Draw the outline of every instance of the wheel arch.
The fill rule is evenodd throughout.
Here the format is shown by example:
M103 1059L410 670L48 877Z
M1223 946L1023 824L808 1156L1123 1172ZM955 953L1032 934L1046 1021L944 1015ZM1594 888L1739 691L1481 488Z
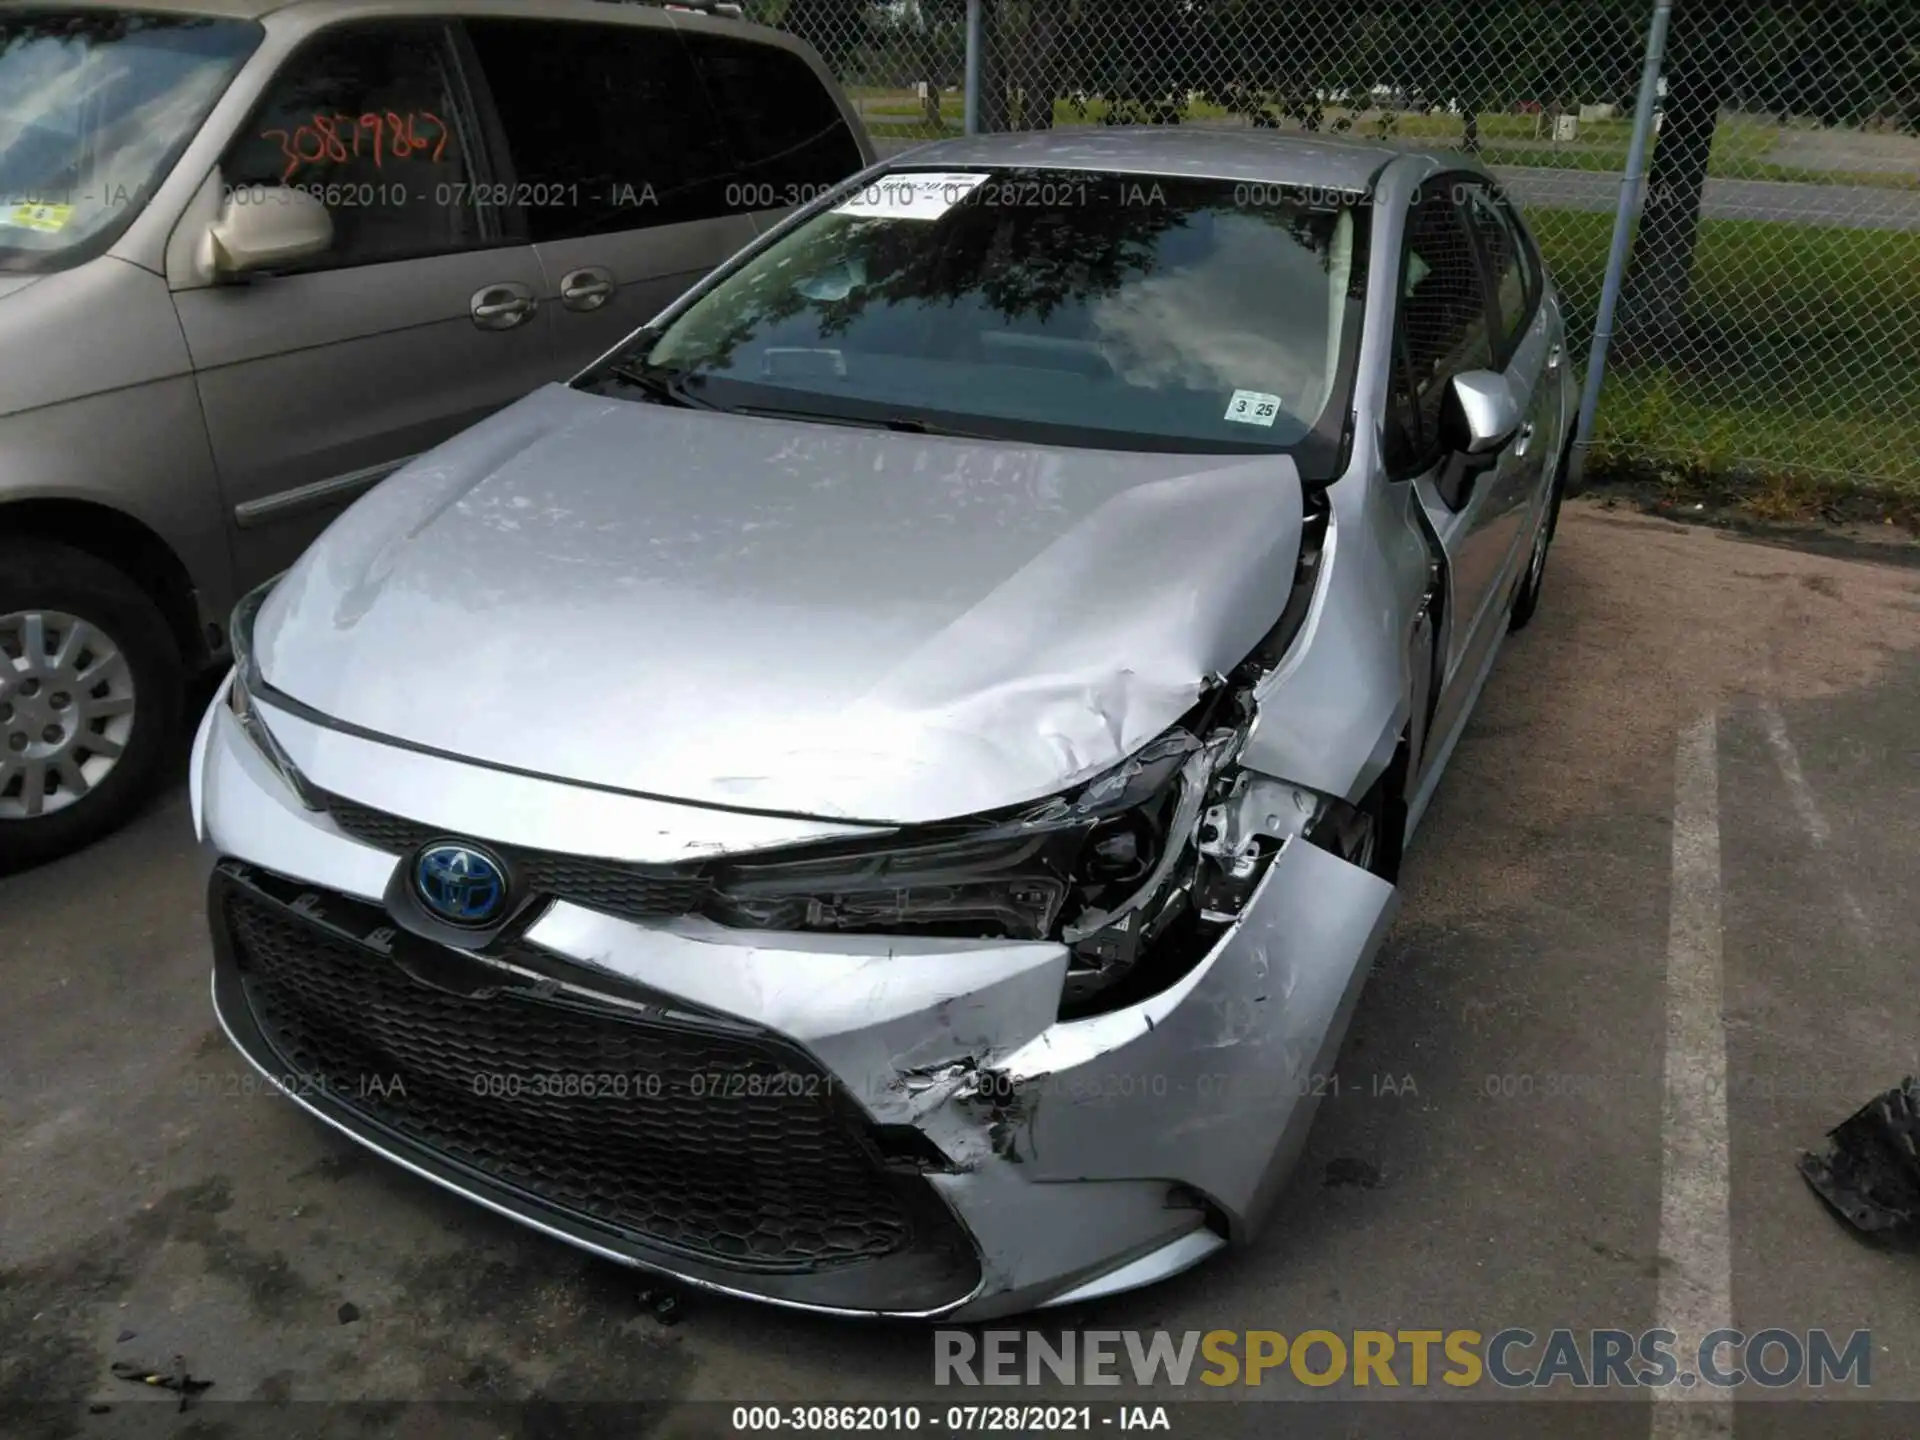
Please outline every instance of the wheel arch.
M199 600L186 564L157 532L127 513L96 501L59 497L35 497L0 504L0 534L55 542L86 553L119 570L147 595L164 618L189 668L198 668L210 662L225 644L202 629Z

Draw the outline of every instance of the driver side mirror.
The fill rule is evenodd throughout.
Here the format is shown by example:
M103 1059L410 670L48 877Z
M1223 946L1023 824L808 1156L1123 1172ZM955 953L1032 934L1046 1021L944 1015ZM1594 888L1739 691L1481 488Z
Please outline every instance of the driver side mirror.
M1449 381L1441 405L1439 436L1446 454L1435 487L1449 509L1460 511L1471 498L1479 476L1497 466L1502 451L1518 432L1525 416L1521 403L1504 374L1486 369L1460 373Z
M1473 370L1456 375L1450 382L1442 403L1440 435L1447 451L1468 456L1494 458L1519 431L1524 417L1522 405L1505 375L1491 370Z
M333 222L327 208L307 191L279 186L254 185L230 191L219 219L208 230L214 273L229 276L270 269L325 252L334 244Z

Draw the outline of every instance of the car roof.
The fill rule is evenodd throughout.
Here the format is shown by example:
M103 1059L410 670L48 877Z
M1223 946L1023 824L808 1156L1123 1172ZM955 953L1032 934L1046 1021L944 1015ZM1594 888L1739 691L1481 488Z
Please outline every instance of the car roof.
M893 156L891 166L962 166L1100 171L1322 186L1338 191L1367 191L1387 163L1411 154L1448 168L1466 168L1464 156L1413 151L1383 144L1254 128L1185 125L1169 126L1072 127L1056 130L985 135L931 142Z
M386 9L378 0L0 0L0 12L22 5L54 5L60 8L107 9L194 15L230 19L257 20L285 10L322 15L336 8L359 14ZM721 17L704 16L690 10L671 10L667 3L647 3L643 0L516 0L487 0L478 6L453 1L430 8L434 14L460 15L477 11L534 15L563 19L666 24L699 18L726 28L755 29ZM396 14L420 13L421 5L408 2L390 6Z
M121 10L193 15L233 19L256 19L284 6L289 0L0 0L0 13L10 9L51 7L60 9Z

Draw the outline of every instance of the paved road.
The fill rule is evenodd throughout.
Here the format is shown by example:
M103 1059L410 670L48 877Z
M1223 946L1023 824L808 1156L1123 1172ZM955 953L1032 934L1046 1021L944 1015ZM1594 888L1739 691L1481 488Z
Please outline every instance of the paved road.
M1659 1318L1724 1310L1736 1326L1873 1328L1872 1394L1920 1402L1920 1259L1869 1249L1829 1218L1793 1173L1794 1155L1866 1097L1916 1067L1920 778L1920 570L1813 556L1580 505L1568 509L1539 620L1507 647L1409 864L1406 897L1293 1188L1262 1241L1162 1287L1031 1322L1112 1329L1649 1327ZM696 1297L674 1327L648 1315L633 1277L512 1227L360 1154L254 1084L214 1027L184 798L176 789L137 824L88 853L0 885L0 1433L10 1436L392 1434L431 1436L729 1435L727 1410L511 1412L525 1399L954 1401L932 1387L931 1338L917 1327L836 1323ZM1648 1406L1440 1405L1336 1388L1333 1405L1288 1407L1285 1434L1649 1435ZM373 1409L203 1410L198 1431L108 1373L114 1360L179 1355L218 1386L207 1399L359 1400ZM1779 1404L1740 1404L1737 1437L1913 1433L1868 1405L1833 1401L1816 1421ZM1180 1410L1175 1435L1275 1433L1271 1413L1254 1404ZM1695 1070L1721 1052L1728 1081L1673 1111L1662 1077ZM455 1403L436 1411L379 1406L426 1397ZM1676 1164L1693 1153L1726 1155L1724 1167ZM1286 1381L1260 1396L1307 1395Z
M1920 192L1856 185L1826 185L1731 179L1711 179L1703 196L1703 213L1707 218L1762 220L1855 229L1920 232ZM1496 172L1521 202L1530 207L1611 213L1618 203L1621 175L1595 171L1559 170L1540 167L1496 167ZM923 142L880 138L874 142L881 156L897 155Z
M1706 218L1761 220L1854 229L1920 231L1920 192L1856 185L1825 185L1717 178L1707 181L1701 211ZM1533 208L1554 208L1612 213L1618 202L1622 176L1608 173L1523 167L1497 167L1496 172L1521 203Z

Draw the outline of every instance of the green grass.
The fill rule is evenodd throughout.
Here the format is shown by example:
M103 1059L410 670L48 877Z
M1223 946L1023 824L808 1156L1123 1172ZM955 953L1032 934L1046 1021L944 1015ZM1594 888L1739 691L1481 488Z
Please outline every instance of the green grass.
M1702 227L1689 312L1697 339L1665 363L1610 361L1595 437L1598 449L1614 456L1653 455L1700 475L1834 479L1873 493L1920 498L1920 234L1808 227L1758 221L1706 220ZM1606 215L1542 209L1529 214L1550 266L1581 318L1596 310L1613 221Z
M1492 165L1619 173L1624 170L1631 134L1631 117L1581 122L1577 140L1558 144L1540 133L1534 116L1492 112L1479 117L1481 159ZM1769 157L1782 132L1774 122L1749 116L1726 116L1718 128L1709 171L1713 177L1809 184L1844 184L1903 190L1920 190L1920 174L1827 170L1774 163ZM1328 128L1347 120L1350 135L1381 139L1384 120L1393 139L1457 146L1463 133L1460 117L1449 114L1409 114L1331 109L1325 114ZM903 137L931 135L920 102L911 91L873 87L851 87L876 134ZM1066 99L1053 102L1056 125L1102 123L1111 108L1106 100L1092 99L1083 111ZM964 107L961 95L942 93L939 111L947 130L962 128ZM1191 120L1218 120L1231 115L1225 108L1203 101L1191 104L1185 113Z

